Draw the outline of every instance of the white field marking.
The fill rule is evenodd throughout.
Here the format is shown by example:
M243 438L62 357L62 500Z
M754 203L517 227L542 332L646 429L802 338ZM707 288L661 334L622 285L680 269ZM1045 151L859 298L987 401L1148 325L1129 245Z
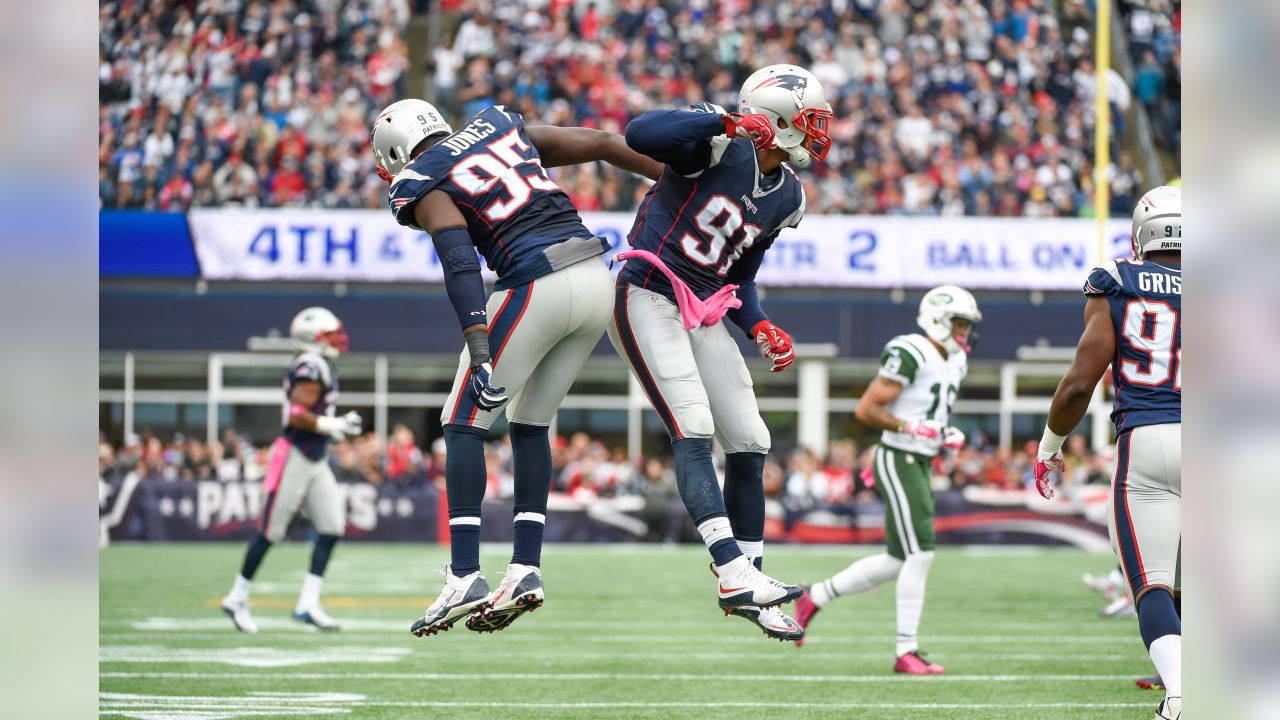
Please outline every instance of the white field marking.
M950 644L954 643L978 645L1020 643L1070 645L1116 644L1125 645L1137 643L1134 635L1126 633L1114 635L982 635L966 636L944 635L924 635L926 645ZM672 644L735 645L758 642L759 638L744 632L724 635L618 634L588 634L575 639L579 644ZM862 635L858 636L829 636L813 637L805 642L823 645L860 645L893 643L896 637L889 635ZM543 643L560 640L563 634L542 632L531 627L518 634L505 634L502 643ZM384 638L389 634L408 635L408 623L396 623L395 629L382 632L343 633L349 637ZM103 633L101 638L157 640L157 636L149 634ZM220 623L228 632L211 634L208 639L224 639L238 637L227 622ZM295 635L312 639L317 633L313 630L304 627L300 630L294 630ZM200 636L195 633L181 633L173 638L195 639ZM278 639L290 638L286 630Z
M1016 703L1009 704L993 703L858 703L768 702L603 702L553 703L458 701L368 701L357 704L363 707L419 708L566 709L658 709L670 708L709 709L732 708L761 709L922 709L926 710L941 709L963 710L970 709L1099 709L1150 708L1150 703Z
M187 632L193 630L223 629L235 630L229 620L225 617L212 614L208 616L188 618L162 617L151 617L144 620L119 623L140 631L167 632ZM360 630L386 632L407 633L412 620L393 620L350 618L342 617L340 621L344 630ZM254 619L261 630L290 631L312 635L316 632L314 628L281 615L273 616L269 615ZM114 625L118 623L109 622L103 624Z
M337 647L285 650L267 647L215 648L202 649L186 648L171 648L143 645L107 645L100 648L99 658L101 663L176 663L221 664L245 667L271 668L330 663L346 664L391 663L412 653L409 647Z
M802 653L794 653L780 646L773 652L711 652L681 653L674 659L670 652L627 652L627 658L641 659L707 661L741 660L748 661L773 661L793 663L809 660L830 660L892 659L891 651L865 652L807 650ZM1068 652L1049 654L1027 654L956 652L935 651L929 653L930 657L942 660L984 660L1004 662L1132 662L1146 657L1138 650L1131 654L1072 654ZM539 649L535 652L540 659L562 658L570 661L583 660L613 660L618 658L617 652L602 652L560 651ZM467 658L483 664L492 663L491 653L510 654L510 649L496 645L472 646L467 650ZM155 673L103 672L99 677L152 677ZM442 646L434 646L433 650L448 650ZM215 636L210 639L225 639L225 636Z
M722 614L714 612L666 622L641 618L622 620L561 619L561 615L573 615L573 609L556 608L557 617L541 617L536 624L537 628L574 630L615 629L620 627L680 629L717 628L729 624ZM1132 627L1125 623L1100 621L1091 612L1084 617L1051 618L1035 621L1006 620L1010 611L991 611L991 620L975 619L965 624L979 631L1027 629L1041 631L1067 628L1098 632L1132 633ZM142 631L169 632L232 628L231 622L214 607L207 612L183 617L175 616L107 617L99 622L99 628L126 628ZM346 611L335 610L345 630L385 631L397 632L412 623L416 611L406 608L386 608L397 615L393 617L350 617ZM841 621L823 629L824 633L862 633L868 630L881 629L886 623L892 628L896 611L889 609L858 612L856 618L837 618ZM311 632L310 627L291 620L285 607L253 608L260 627ZM934 621L943 627L952 624L944 621ZM366 607L353 612L369 612Z
M335 703L349 705L365 700L365 695L345 693L297 693L255 692L245 696L166 696L125 693L99 693L99 715L123 717L138 720L229 720L242 717L312 716L350 714L350 707L334 707Z
M1135 642L1133 632L1122 632L1118 625L1115 635L1049 635L1039 634L1017 635L998 634L980 635L959 635L951 634L927 635L929 641L957 642L1041 642L1079 643L1100 642ZM179 633L188 638L194 630L233 630L230 621L219 616L202 616L202 618L148 618L144 620L108 621L102 625L127 627L142 633ZM510 636L541 643L544 634L561 634L561 630L613 629L621 625L636 629L654 626L671 629L672 623L646 623L642 621L619 623L589 620L541 620L520 627L525 633ZM340 618L344 635L366 634L407 633L412 620L395 620ZM730 638L714 635L696 638L686 634L675 635L667 634L624 635L603 633L586 635L580 639L586 643L602 637L605 642L622 642L621 638L654 638L654 642L676 642L706 639L713 641L737 641L748 638ZM310 637L315 634L315 629L280 615L266 615L256 619L260 629L295 633ZM896 636L860 634L814 638L812 642L843 643L880 642ZM675 624L681 628L713 629L720 617ZM991 625L989 629L1045 629L1035 623L1007 623ZM100 633L125 637L135 633ZM983 623L979 628L986 630L989 626Z
M102 673L99 677L126 679L179 679L183 680L218 679L283 681L296 680L383 680L402 681L407 680L488 681L606 681L705 682L715 682L723 679L723 675L703 674L589 673L256 673L193 673L162 672L158 673ZM930 676L904 675L734 675L735 680L767 682L814 683L857 683L864 684L934 682L956 682L1009 683L1035 681L1077 682L1128 682L1134 679L1132 674L1092 675L1064 674L990 675L952 675Z

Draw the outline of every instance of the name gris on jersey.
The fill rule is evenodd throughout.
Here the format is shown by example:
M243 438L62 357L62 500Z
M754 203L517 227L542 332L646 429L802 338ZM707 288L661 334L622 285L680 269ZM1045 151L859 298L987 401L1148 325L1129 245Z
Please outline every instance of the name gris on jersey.
M451 156L456 157L474 145L495 133L497 129L490 121L479 118L442 141L443 145L452 149Z
M1169 275L1147 272L1138 272L1138 279L1139 289L1144 292L1181 295L1181 277L1176 275Z

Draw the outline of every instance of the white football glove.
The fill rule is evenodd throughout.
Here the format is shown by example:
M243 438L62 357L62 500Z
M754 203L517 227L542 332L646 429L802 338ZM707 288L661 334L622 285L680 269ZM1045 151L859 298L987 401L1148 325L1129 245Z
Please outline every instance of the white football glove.
M953 426L949 426L944 429L942 440L942 447L953 450L957 450L963 447L966 442L966 436L961 430Z
M335 441L340 441L348 437L354 437L363 433L363 422L361 416L355 411L350 411L341 417L333 417L325 415L317 416L315 427L317 433L327 435Z

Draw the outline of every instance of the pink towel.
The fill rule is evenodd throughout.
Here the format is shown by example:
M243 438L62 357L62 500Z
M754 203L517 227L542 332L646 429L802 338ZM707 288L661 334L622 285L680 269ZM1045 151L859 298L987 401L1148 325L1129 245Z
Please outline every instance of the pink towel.
M649 251L634 249L618 253L613 257L617 260L627 260L633 258L644 259L652 264L667 277L673 289L685 328L690 331L700 325L711 326L719 322L729 310L740 308L743 303L733 294L740 286L731 284L726 285L704 300L699 299L693 291L657 256Z

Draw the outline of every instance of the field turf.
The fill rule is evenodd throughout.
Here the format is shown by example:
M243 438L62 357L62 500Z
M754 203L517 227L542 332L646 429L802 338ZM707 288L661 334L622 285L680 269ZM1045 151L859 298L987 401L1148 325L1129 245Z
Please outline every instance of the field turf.
M1133 619L1097 619L1103 600L1080 582L1082 572L1104 573L1115 563L1111 556L1063 549L941 549L933 565L921 634L923 650L948 669L944 677L915 678L892 674L894 636L893 585L835 602L817 616L803 649L768 639L746 620L725 617L717 608L706 554L700 547L616 546L551 546L543 555L548 604L499 633L479 636L461 625L436 637L417 639L407 629L439 590L446 547L349 543L338 547L328 573L326 608L346 626L339 634L320 634L288 620L307 562L309 546L291 543L272 549L255 584L253 603L260 634L238 634L217 607L243 557L241 544L136 544L111 546L100 555L100 717L144 720L262 718L630 719L799 720L810 718L1150 719L1160 695L1135 688L1133 678L1152 672ZM823 578L874 548L771 546L765 570L782 579L800 583ZM481 555L491 584L500 580L510 549L486 545Z

